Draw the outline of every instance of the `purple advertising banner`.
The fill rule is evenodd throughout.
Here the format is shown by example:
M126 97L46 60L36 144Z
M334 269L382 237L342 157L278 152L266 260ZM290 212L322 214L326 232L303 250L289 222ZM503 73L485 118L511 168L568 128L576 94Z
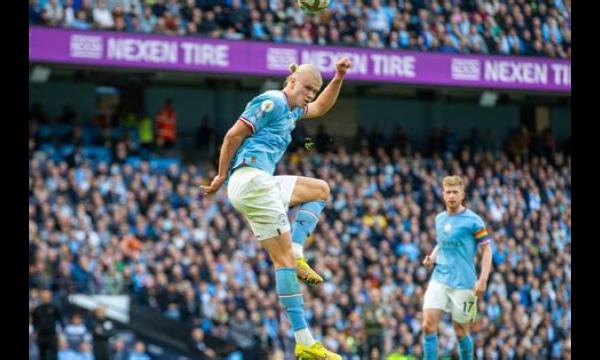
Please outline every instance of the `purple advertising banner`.
M347 80L423 85L453 86L498 89L569 92L571 88L571 61L543 58L487 56L429 53L407 51L311 46L248 41L234 41L203 38L128 33L80 31L35 27L29 27L29 62L63 63L191 72L241 74L268 76L285 76L290 63L313 63L321 70L325 78L331 77L335 70L335 61L343 56L350 57L353 65L347 76Z

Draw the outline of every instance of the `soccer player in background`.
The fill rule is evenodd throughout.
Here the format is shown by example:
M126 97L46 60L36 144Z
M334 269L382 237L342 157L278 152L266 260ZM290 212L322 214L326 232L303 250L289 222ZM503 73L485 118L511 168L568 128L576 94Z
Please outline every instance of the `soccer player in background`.
M318 97L314 100L322 85L321 73L312 64L292 65L283 90L271 90L263 93L250 101L237 122L230 128L225 136L221 149L217 174L209 186L202 187L207 195L217 191L227 179L228 196L232 204L248 221L255 236L270 255L275 268L276 291L292 325L296 339L295 356L301 359L342 359L339 355L329 351L319 342L315 341L309 329L305 318L303 297L298 279L310 284L322 283L323 279L310 268L303 257L303 246L306 239L313 231L330 193L329 185L322 180L298 176L273 176L277 162L281 159L291 140L291 133L299 119L319 117L327 113L335 104L345 76L352 63L345 57L336 62L336 74ZM298 206L294 222L291 227L287 215L288 207Z
M469 324L475 320L477 308L477 299L483 296L491 269L492 253L489 236L484 223L480 216L462 204L465 196L463 181L459 176L448 176L443 179L443 198L447 210L440 213L435 218L435 228L437 235L437 244L431 254L424 259L423 264L430 269L435 264L434 271L424 296L423 313L423 327L424 331L423 346L425 360L437 360L438 344L437 327L443 312L451 313L453 326L458 339L460 360L473 360L473 342L469 334ZM475 258L479 247L483 251L481 273L478 280L476 275Z

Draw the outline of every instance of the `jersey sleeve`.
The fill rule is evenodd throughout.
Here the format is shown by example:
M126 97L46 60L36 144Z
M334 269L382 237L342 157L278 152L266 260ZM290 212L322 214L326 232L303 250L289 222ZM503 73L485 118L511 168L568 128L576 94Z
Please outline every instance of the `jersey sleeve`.
M243 113L240 115L239 120L251 128L252 132L255 133L266 126L274 118L281 112L284 105L281 100L274 96L264 93L249 101Z
M474 219L472 233L478 246L486 244L491 241L488 231L483 220L477 215Z

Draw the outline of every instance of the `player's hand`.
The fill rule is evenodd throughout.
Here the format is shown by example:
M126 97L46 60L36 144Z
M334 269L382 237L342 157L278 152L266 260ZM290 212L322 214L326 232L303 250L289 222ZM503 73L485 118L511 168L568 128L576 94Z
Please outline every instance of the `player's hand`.
M337 75L342 78L345 76L349 68L351 67L352 63L350 59L348 58L342 58L336 62L336 65Z
M476 283L473 289L475 296L479 299L481 299L483 296L485 292L486 288L486 282L479 279Z
M201 187L205 194L209 195L214 193L219 190L220 186L221 187L225 180L225 176L216 175L209 186L201 186Z
M433 267L434 263L434 262L430 255L427 255L423 261L423 265L428 269L430 270Z

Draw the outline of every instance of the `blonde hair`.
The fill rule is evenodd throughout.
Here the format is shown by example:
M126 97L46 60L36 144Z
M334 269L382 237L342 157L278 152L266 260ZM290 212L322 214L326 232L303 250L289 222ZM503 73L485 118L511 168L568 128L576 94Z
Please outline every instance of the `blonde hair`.
M286 79L284 86L286 85L294 74L309 73L322 84L323 80L320 72L316 66L312 64L304 64L298 65L294 63L289 65L290 75Z
M463 179L459 176L445 176L442 181L443 187L450 186L460 186L461 190L464 190L464 184Z

